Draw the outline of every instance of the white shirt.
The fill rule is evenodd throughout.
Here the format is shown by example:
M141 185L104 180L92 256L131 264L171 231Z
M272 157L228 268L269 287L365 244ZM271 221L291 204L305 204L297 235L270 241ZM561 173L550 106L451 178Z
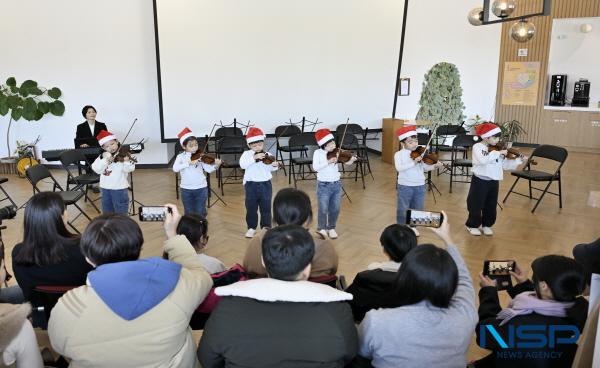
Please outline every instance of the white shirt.
M410 157L411 151L404 148L395 153L394 158L395 167L398 173L397 184L405 186L420 186L425 184L425 179L424 172L430 171L436 168L432 165L428 165L421 162L417 163Z
M397 272L402 264L400 262L396 262L389 260L391 261L381 262L374 262L367 266L368 270L380 269L384 271L391 272Z
M100 180L99 184L100 188L115 190L129 188L128 175L131 172L135 170L135 165L131 161L127 162L114 162L109 164L107 159L103 159L101 155L92 163L92 169L98 174L100 174Z
M209 173L214 172L216 169L215 165L210 165L202 163L199 161L193 165L190 164L192 154L189 152L182 152L177 156L173 165L173 171L180 174L181 178L180 187L184 189L188 189L193 190L207 187L207 181L204 172Z
M337 163L329 163L327 157L327 151L323 149L316 149L313 154L313 158L312 167L315 172L317 172L317 180L323 182L334 182L340 180L340 175Z
M271 172L277 170L279 166L267 165L262 162L256 162L253 156L257 153L253 150L247 150L241 155L239 162L241 169L245 170L243 180L243 184L249 181L256 182L263 182L271 180L272 176Z
M222 272L226 270L225 266L219 259L200 253L197 256L202 265L209 274L213 274Z
M521 158L511 160L507 160L499 151L488 152L488 146L481 142L480 142L473 145L472 150L472 156L473 174L479 178L485 180L503 180L503 170L514 170L523 162Z
M95 123L91 124L88 121L88 125L90 129L92 137L93 135L94 137L94 131Z

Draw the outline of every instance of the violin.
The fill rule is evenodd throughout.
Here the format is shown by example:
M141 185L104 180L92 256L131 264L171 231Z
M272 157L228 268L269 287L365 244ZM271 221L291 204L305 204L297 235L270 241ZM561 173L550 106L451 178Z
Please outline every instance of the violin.
M131 149L127 146L120 145L119 149L113 155L113 161L116 162L125 162L125 158L127 157L133 163L137 163L137 158L131 154L130 150Z
M500 142L495 145L488 145L488 152L497 151L507 150L507 152L506 159L513 160L515 159L524 157L524 156L518 149L511 147L512 148L507 148L505 143L501 142ZM531 159L529 159L527 164L536 165L537 165L537 162Z
M205 164L210 165L216 164L215 163L216 158L213 154L205 153L204 154L202 150L198 150L198 151L192 154L191 156L191 160L194 161L201 160L199 161Z
M269 165L273 164L276 160L275 156L272 155L268 152L266 152L263 150L259 151L254 154L258 154L262 153L265 155L263 159L257 159L254 161L258 162L262 162L267 165Z
M333 151L327 153L327 159L329 160L333 158L337 158L338 162L342 163L346 163L352 159L355 155L352 151L344 150L336 147Z
M410 156L413 160L417 158L418 157L422 156L422 162L428 165L435 165L439 160L439 158L437 154L429 152L427 152L427 149L423 146L417 146L415 150L411 151Z

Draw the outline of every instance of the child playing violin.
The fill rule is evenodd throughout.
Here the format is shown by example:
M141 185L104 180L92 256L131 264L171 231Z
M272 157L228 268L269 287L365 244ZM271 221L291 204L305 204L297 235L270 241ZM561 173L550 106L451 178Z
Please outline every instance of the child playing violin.
M415 125L410 125L397 129L396 134L403 148L394 154L394 159L395 167L398 173L397 190L397 205L396 222L399 224L406 224L406 211L409 209L423 209L426 189L424 172L430 171L443 165L440 161L430 166L423 162L423 156L421 155L411 159L411 153L417 149L418 145L417 133ZM420 232L414 227L410 227L418 237Z
M489 236L493 235L492 227L496 220L496 210L499 187L499 181L503 179L503 170L514 170L527 158L523 156L512 159L507 159L508 152L505 148L497 151L489 148L498 144L500 139L501 131L497 125L490 123L486 123L476 126L476 134L483 140L472 146L472 167L473 174L467 200L467 206L469 214L466 224L467 231L472 235L477 236L483 234Z
M330 130L326 129L320 129L315 132L315 138L320 148L314 151L312 164L313 170L317 172L317 188L318 212L318 225L317 232L326 237L327 235L331 239L336 239L338 235L335 229L340 210L340 205L342 193L341 177L338 167L338 155L329 158L328 153L333 152L336 148L336 144ZM343 164L350 165L357 161L357 156L353 156Z
M131 160L129 155L123 155L122 160L116 160L117 152L120 148L120 144L115 135L105 130L101 130L96 138L104 151L93 163L91 167L93 171L100 175L100 180L99 185L101 190L102 200L102 213L117 213L127 215L128 213L129 200L128 193L129 184L127 175L135 170L135 165Z
M185 214L197 214L204 218L207 216L206 204L208 196L208 192L207 181L204 173L210 173L215 171L221 164L221 160L215 159L214 164L207 164L192 156L199 150L198 141L190 129L186 127L178 134L179 142L184 150L177 157L173 165L173 172L180 173L181 179L180 185L181 191L181 196L184 207Z
M265 159L269 159L273 155L267 152L263 152L265 136L261 130L255 127L250 127L247 132L246 139L249 149L244 152L241 156L239 162L241 169L245 170L243 180L245 192L246 221L248 230L245 235L246 238L251 238L255 235L258 224L258 216L257 211L260 210L260 224L261 228L271 228L271 222L272 176L271 172L277 170L280 166L278 162L274 160L269 160L269 164L265 163Z

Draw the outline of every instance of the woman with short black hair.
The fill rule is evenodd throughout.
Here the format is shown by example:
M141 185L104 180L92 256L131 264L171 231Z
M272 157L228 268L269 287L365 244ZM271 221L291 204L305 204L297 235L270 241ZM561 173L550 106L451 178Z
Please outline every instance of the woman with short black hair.
M444 212L444 221L439 229L431 228L444 243L441 247L430 244L420 245L413 249L405 256L399 269L396 284L399 306L395 308L372 310L368 312L359 327L359 355L369 360L374 367L444 367L453 368L466 366L466 355L477 320L474 290L468 269L458 250L453 244L450 234L447 216Z
M97 111L94 106L87 105L82 108L82 115L86 120L77 126L76 137L76 148L84 148L92 146L95 147L99 147L96 138L100 131L104 130L108 131L106 124L96 120Z

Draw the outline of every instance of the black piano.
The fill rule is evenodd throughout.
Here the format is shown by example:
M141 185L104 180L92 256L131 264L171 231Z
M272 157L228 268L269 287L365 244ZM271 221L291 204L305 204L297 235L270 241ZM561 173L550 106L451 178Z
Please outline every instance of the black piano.
M102 148L98 147L89 147L87 148L78 148L75 150L82 152L88 161L92 162L103 152ZM68 151L74 148L65 148L63 149L58 149L42 151L42 157L48 161L60 161L60 156L63 152ZM133 143L131 144L125 144L124 146L129 147L131 154L136 154L142 152L144 148L144 143Z

